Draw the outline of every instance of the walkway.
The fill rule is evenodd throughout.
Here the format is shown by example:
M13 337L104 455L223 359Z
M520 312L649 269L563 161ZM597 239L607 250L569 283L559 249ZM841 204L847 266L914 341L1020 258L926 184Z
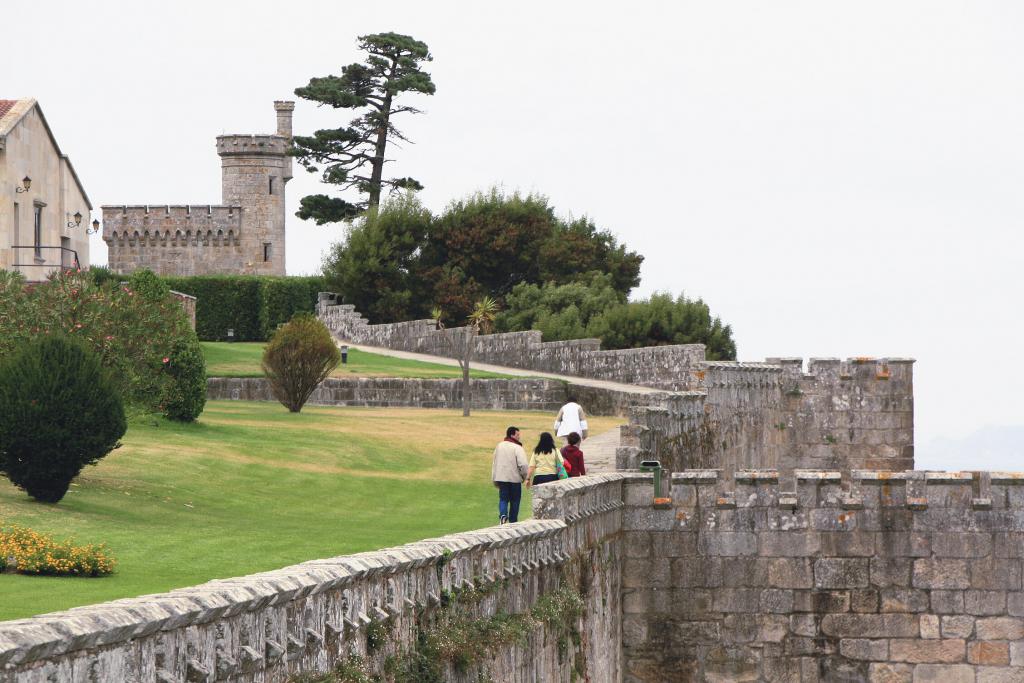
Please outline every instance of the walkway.
M665 390L641 386L576 376L562 375L518 368L471 362L471 369L475 370L505 374L521 377L538 377L559 380L579 385L631 393L646 394L665 393ZM455 359L427 354L395 350L386 348L347 343L348 348L386 356L450 366L458 366L459 362ZM343 345L336 338L336 344Z
M590 437L584 441L581 447L584 452L584 461L588 475L612 472L616 470L616 452L620 443L620 430L618 426Z

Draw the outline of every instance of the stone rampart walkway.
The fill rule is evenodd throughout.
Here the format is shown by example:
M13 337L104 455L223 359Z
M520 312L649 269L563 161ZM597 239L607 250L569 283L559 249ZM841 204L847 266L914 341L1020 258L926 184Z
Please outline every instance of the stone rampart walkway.
M470 367L475 370L505 374L521 377L539 377L564 381L579 385L640 394L664 394L666 390L583 377L556 374L503 366L473 362ZM456 359L433 355L395 350L386 348L346 343L349 348L376 354L443 365L458 367L459 363ZM341 342L335 341L340 346Z
M620 431L617 427L590 437L583 442L582 447L586 469L588 475L607 473L616 471L616 452L620 443Z

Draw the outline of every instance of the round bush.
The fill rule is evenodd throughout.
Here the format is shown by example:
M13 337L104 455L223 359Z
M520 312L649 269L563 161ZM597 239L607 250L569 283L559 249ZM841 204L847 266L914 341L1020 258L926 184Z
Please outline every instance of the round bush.
M196 419L202 412L205 405L207 392L205 362L201 349L197 340L193 337L175 342L164 366L171 379L164 384L161 405L165 416L173 420L188 422Z
M264 351L262 365L274 396L292 412L299 412L314 390L340 363L340 353L330 333L321 321L309 313L299 313L275 331Z
M86 348L81 342L58 335L37 337L0 362L0 470L16 485L37 500L54 503L62 499L72 481L86 465L94 464L115 448L126 430L125 414L120 395L97 355Z

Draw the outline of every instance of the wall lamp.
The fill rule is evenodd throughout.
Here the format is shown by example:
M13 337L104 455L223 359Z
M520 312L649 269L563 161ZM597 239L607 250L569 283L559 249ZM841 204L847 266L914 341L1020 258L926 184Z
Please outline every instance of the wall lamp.
M94 234L100 231L100 221L94 219L92 222L92 228L87 227L86 230L87 234Z
M68 221L66 225L69 228L73 228L77 227L81 225L82 218L82 214L80 212L76 212L73 217L73 221Z
M31 186L32 181L30 177L25 176L22 181L23 187L16 187L16 193L21 193L28 192Z

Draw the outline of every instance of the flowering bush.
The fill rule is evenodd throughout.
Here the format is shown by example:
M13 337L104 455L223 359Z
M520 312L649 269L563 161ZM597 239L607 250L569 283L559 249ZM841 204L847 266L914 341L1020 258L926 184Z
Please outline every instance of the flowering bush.
M7 356L17 347L38 336L62 333L80 340L99 355L104 366L111 369L122 395L127 402L147 410L165 411L169 395L176 393L170 385L181 382L191 404L202 409L202 402L194 396L198 384L196 364L190 359L190 372L169 372L165 358L173 360L175 348L198 347L198 341L183 310L177 301L165 295L166 286L148 272L134 274L127 285L111 279L91 278L87 272L69 270L53 274L47 282L28 288L20 273L0 271L0 358ZM199 414L193 410L175 411L174 419L192 420ZM133 282L140 286L138 293L133 287ZM201 381L205 383L205 369Z
M112 574L116 563L104 544L76 546L70 541L58 542L48 536L24 527L14 525L0 528L0 571L11 570L24 574L89 576L93 577Z

